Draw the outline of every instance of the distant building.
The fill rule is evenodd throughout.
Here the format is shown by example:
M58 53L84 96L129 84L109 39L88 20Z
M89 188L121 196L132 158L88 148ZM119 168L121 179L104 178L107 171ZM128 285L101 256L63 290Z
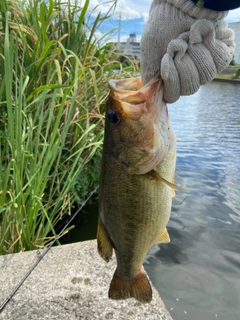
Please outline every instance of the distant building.
M239 22L231 23L228 24L229 28L230 28L234 31L235 37L235 41L236 45L234 59L236 63L240 64L240 20Z
M134 57L138 60L140 60L140 42L137 42L136 35L137 34L133 33L131 35L130 33L128 40L127 38L127 42L122 42L118 43L118 49L121 54L128 57Z
M130 33L129 38L128 37L127 42L122 42L116 43L118 49L121 54L128 57L134 57L138 60L140 60L140 42L137 42L136 35L135 33ZM235 37L235 41L236 45L234 59L236 63L240 64L240 20L239 22L229 23L228 26L234 31Z

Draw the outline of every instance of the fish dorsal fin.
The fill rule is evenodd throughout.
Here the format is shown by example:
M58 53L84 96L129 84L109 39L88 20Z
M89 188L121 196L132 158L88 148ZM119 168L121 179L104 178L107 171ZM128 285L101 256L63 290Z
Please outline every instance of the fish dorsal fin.
M157 243L169 243L170 241L170 237L166 228L165 228L160 237L161 238L159 238Z

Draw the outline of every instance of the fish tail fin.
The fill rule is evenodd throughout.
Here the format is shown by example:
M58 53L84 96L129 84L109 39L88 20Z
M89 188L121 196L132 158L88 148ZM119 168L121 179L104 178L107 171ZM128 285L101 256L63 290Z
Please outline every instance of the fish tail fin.
M113 250L113 244L103 224L99 218L98 222L97 235L97 246L99 255L107 262L112 258Z
M127 299L133 297L142 303L147 303L151 301L152 299L152 289L149 281L147 277L147 276L143 270L141 270L139 274L135 277L133 279L127 280L121 278L116 275L116 270L111 282L109 290L108 295L109 298L115 300L120 300Z

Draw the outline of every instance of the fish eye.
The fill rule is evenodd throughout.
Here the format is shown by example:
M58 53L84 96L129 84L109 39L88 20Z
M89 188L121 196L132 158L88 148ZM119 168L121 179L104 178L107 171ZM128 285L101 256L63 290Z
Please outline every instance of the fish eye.
M108 121L112 124L117 124L119 123L121 119L121 115L112 110L108 113Z

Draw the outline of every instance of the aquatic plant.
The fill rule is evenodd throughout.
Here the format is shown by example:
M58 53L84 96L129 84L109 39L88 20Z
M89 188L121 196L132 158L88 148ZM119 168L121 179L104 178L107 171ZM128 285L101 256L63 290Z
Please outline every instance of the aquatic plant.
M88 165L92 166L90 160L100 152L103 136L103 121L102 110L108 94L108 78L119 77L124 71L113 46L106 42L108 33L98 36L102 22L108 18L114 8L115 1L107 14L93 12L89 13L89 0L83 4L69 0L64 2L52 0L45 1L35 0L24 1L2 0L0 4L0 157L1 164L0 177L0 254L29 250L44 247L55 235L54 227L58 221L71 212L72 204L81 202L92 184L83 180L83 190L78 189L82 177L89 176Z

